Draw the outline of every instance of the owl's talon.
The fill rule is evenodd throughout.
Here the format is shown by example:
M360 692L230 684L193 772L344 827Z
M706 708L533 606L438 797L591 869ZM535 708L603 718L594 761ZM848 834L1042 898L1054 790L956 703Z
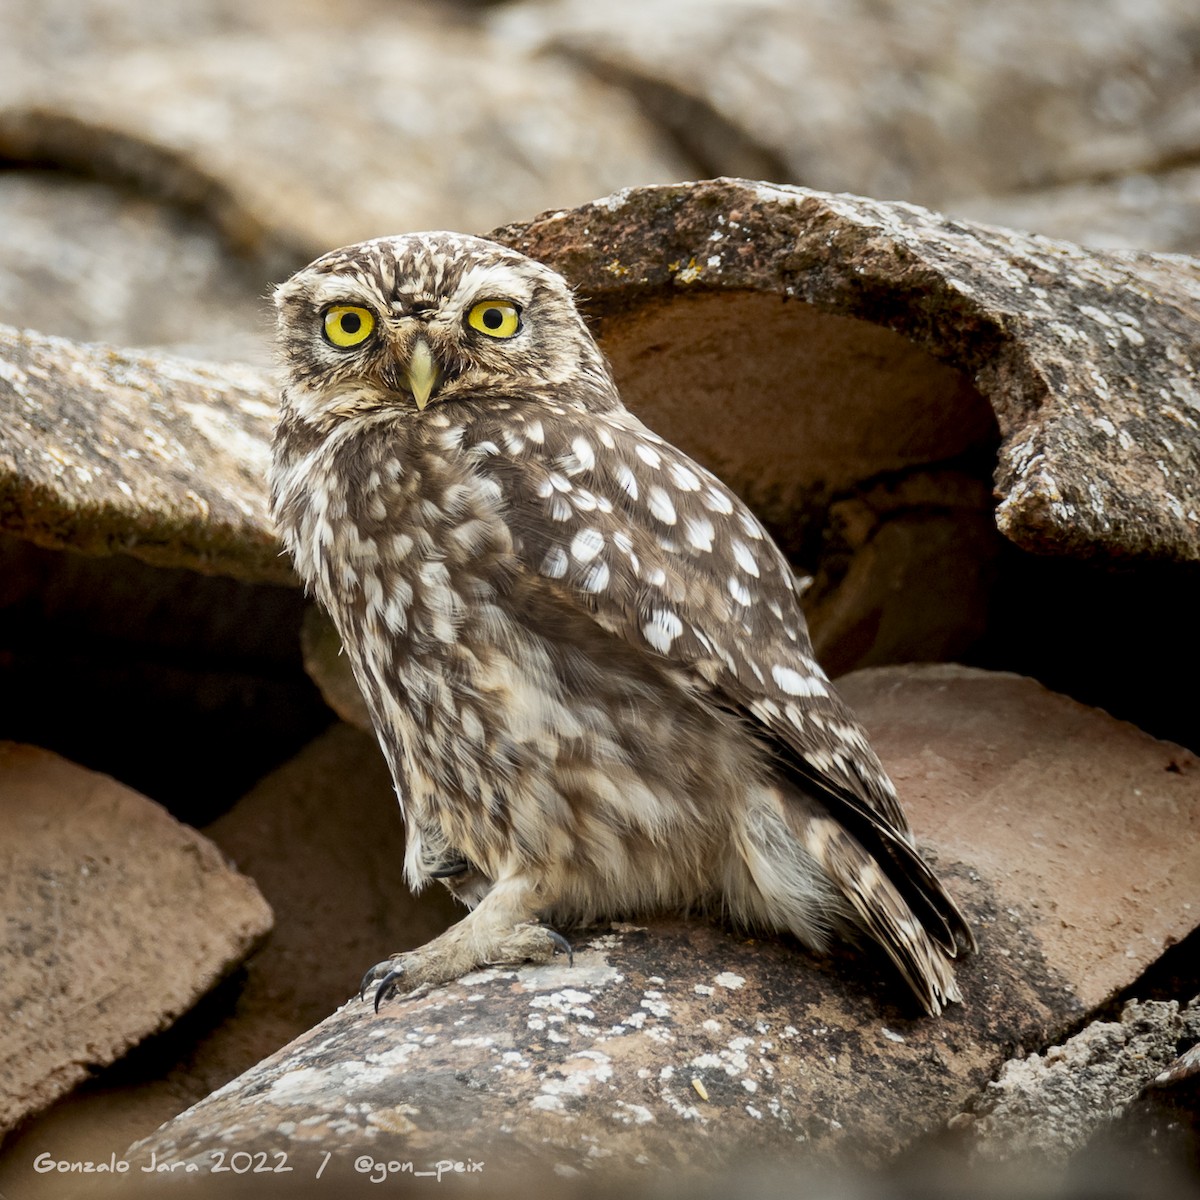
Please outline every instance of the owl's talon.
M573 968L573 948L570 942L555 930L545 927L545 931L548 936L554 945L558 953L565 953L568 958L568 965Z
M376 964L369 969L363 977L360 986L360 1000L364 1000L369 987L394 970L392 960L385 960Z
M397 983L404 975L403 967L390 970L383 978L375 992L374 1003L374 1009L377 1014L381 1004L385 999L389 999L395 992Z
M441 864L436 868L429 871L429 877L436 879L452 878L466 873L470 868L470 864L464 857L456 860Z

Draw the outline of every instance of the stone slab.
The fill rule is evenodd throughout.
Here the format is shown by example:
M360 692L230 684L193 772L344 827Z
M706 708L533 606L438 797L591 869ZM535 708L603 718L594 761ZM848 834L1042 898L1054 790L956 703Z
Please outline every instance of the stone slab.
M932 664L920 667L889 667L854 673L839 681L839 690L858 713L920 831L944 856L971 864L1013 905L999 920L1034 920L1041 954L1071 981L1072 990L1087 1010L1101 1006L1200 923L1200 761L1195 754L1016 675Z
M243 973L208 1004L160 1038L153 1054L139 1053L89 1082L14 1133L0 1153L0 1195L27 1200L59 1200L65 1181L54 1173L38 1174L30 1164L46 1151L59 1161L105 1161L302 1033L337 1007L366 960L423 943L446 927L462 910L440 886L414 898L397 878L404 847L403 824L386 767L374 737L337 724L262 781L203 832L240 871L252 877L276 915L271 935L247 962Z
M334 245L421 228L477 230L561 203L575 204L632 183L690 178L695 168L621 90L554 56L522 52L444 5L410 0L358 0L336 8L312 3L242 6L195 4L178 20L167 23L149 0L119 0L75 29L56 7L19 6L10 14L0 55L0 154L13 161L50 163L95 177L133 181L142 195L159 195L202 212L232 248L271 263L278 279Z
M613 0L602 7L585 0L520 0L497 7L493 25L522 49L533 46L569 55L625 87L705 165L707 175L744 174L943 207L954 196L1017 191L1059 182L1101 178L1193 158L1200 140L1194 48L1200 17L1190 0L1162 0L1132 5L1091 0L956 0L888 0L850 6L819 0L757 0L749 6L723 0Z
M162 1030L244 959L272 926L272 912L253 883L230 868L214 844L126 786L36 748L0 742L0 906L6 959L0 982L0 1133L42 1108L149 1035Z
M45 546L95 553L127 553L151 563L231 575L257 582L293 582L292 574L280 551L270 519L266 480L277 395L268 372L248 366L220 365L83 344L0 325L0 527Z

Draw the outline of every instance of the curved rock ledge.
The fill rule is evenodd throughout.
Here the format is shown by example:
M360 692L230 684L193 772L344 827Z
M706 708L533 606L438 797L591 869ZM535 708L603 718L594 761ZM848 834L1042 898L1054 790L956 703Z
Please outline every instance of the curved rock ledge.
M94 553L125 552L148 562L266 582L295 582L280 552L268 511L266 477L276 393L266 372L246 366L209 364L74 342L0 326L0 528L44 546Z
M915 206L736 180L704 183L628 190L590 205L502 228L496 236L560 269L576 284L610 354L626 396L670 439L686 421L706 438L692 449L743 487L754 502L802 489L819 502L848 482L976 455L998 438L996 521L1002 533L1025 550L1084 558L1200 561L1200 265L1180 256L1092 251L1064 242L946 218Z

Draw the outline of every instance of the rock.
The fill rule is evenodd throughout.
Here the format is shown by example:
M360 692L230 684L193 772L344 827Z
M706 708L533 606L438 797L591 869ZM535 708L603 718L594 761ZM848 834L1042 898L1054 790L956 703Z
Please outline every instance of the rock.
M195 215L100 183L43 171L9 169L0 174L0 322L83 341L102 341L123 346L152 347L188 356L271 365L271 315L264 298L269 280L265 269L234 256L208 224Z
M863 671L842 682L898 785L911 818L980 934L981 952L959 968L966 1002L936 1021L915 1017L878 961L843 953L822 961L774 938L747 939L703 922L657 921L578 934L575 964L488 970L384 1006L378 1015L356 998L301 1038L134 1147L128 1157L185 1163L270 1145L299 1165L331 1155L329 1179L352 1179L356 1156L428 1164L451 1155L513 1170L604 1171L645 1164L702 1172L760 1156L802 1151L806 1162L841 1154L863 1163L885 1159L955 1115L1001 1065L1010 1047L1061 1035L1196 923L1183 904L1200 864L1197 758L1018 678L946 666Z
M6 432L0 444L0 528L47 547L66 547L94 554L122 552L147 562L267 582L290 582L292 573L281 555L269 514L265 482L277 394L267 374L249 366L219 365L80 344L0 326L0 417Z
M336 629L326 613L314 604L306 609L302 631L302 643L305 669L320 691L324 700L340 719L367 733L372 733L373 729L369 710L353 676Z
M493 24L518 46L554 50L627 88L713 175L740 174L941 206L955 196L986 195L1119 174L1192 159L1200 145L1200 86L1195 64L1200 15L1187 0L1134 5L1063 0L1049 7L1034 0L949 3L905 0L847 7L815 0L759 0L750 9L716 0L616 0L600 8L586 0L525 0L501 7Z
M651 425L722 475L763 516L800 571L815 578L805 599L815 640L835 670L873 661L961 655L980 665L1021 669L1164 736L1200 747L1200 716L1174 701L1177 678L1200 675L1200 644L1179 636L1200 601L1200 416L1197 265L1181 257L1103 252L945 218L913 207L720 179L690 186L640 189L497 232L499 237L563 270L579 288L628 400ZM920 504L893 503L908 493Z
M1170 169L1141 171L1112 178L1067 183L1031 191L956 199L948 206L955 216L1034 232L1096 248L1156 251L1200 255L1200 167L1182 166Z
M625 394L652 425L721 473L769 514L822 511L832 496L861 480L985 456L999 440L995 477L999 531L1027 551L1083 558L1200 561L1200 394L1197 390L1200 267L1179 257L1109 253L952 220L914 207L731 180L639 190L500 230L496 236L562 270L586 298Z
M1014 904L996 919L1020 923L1034 909L1040 949L1047 962L1066 975L1085 1010L1099 1008L1200 921L1200 910L1191 894L1200 872L1200 811L1191 798L1200 788L1200 758L1187 749L1152 738L1133 726L1050 691L1031 679L1003 672L987 672L946 664L864 670L838 680L838 690L863 722L907 809L915 806L914 827L951 860L966 862Z
M440 886L414 898L398 877L403 854L402 820L388 773L374 738L337 725L265 779L203 832L239 870L253 878L276 915L271 936L248 961L241 979L230 982L206 1009L164 1033L152 1053L141 1053L109 1070L18 1132L0 1157L0 1192L25 1195L35 1182L27 1165L49 1147L57 1160L101 1161L147 1133L291 1040L332 1010L366 968L385 954L430 940L462 912Z
M1091 1141L1095 1143L1114 1143L1130 1151L1143 1161L1148 1157L1163 1158L1189 1169L1193 1180L1200 1174L1200 1040L1195 1018L1200 997L1187 1006L1186 1015L1192 1018L1188 1035L1178 1040L1176 1049L1191 1039L1192 1044L1162 1071L1143 1085L1139 1093L1118 1118L1101 1126Z
M480 230L557 203L578 203L630 183L684 178L695 172L622 92L554 59L520 53L434 5L364 0L348 9L309 4L253 15L218 4L201 5L185 25L167 26L144 0L126 0L100 19L94 10L54 30L62 14L22 11L8 24L0 65L0 151L8 160L46 162L103 177L135 180L140 191L199 208L232 245L268 264L277 279L334 245L423 227Z
M498 236L564 272L577 287L629 403L651 426L722 476L761 514L799 569L815 579L804 599L818 651L834 673L879 661L966 657L987 665L1015 665L1160 734L1200 746L1196 711L1174 703L1175 679L1200 672L1200 648L1177 634L1200 602L1200 350L1200 270L1179 257L1106 253L945 218L908 206L725 180L639 190L498 231Z
M1043 1053L1008 1062L995 1082L990 1083L967 1128L973 1155L986 1160L1016 1159L1025 1163L1038 1158L1061 1164L1081 1149L1175 1063L1180 1041L1200 1042L1200 1001L1182 1007L1175 1001L1128 1002L1117 1021L1094 1021L1075 1036Z
M0 1133L42 1108L149 1035L165 1028L244 958L271 927L271 911L252 882L229 868L214 845L132 790L41 750L0 742L0 813L5 851L5 883L2 906L7 963L0 981L0 999L6 1018L0 1038Z

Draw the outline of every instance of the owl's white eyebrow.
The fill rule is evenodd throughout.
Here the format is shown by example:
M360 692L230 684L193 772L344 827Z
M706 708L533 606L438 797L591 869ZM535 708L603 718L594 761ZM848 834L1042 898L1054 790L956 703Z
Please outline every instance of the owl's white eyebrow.
M522 305L528 303L532 289L530 282L521 272L514 270L506 264L477 264L466 269L454 290L453 299L464 305L468 302L489 299L505 299Z
M348 302L377 308L379 299L376 293L351 276L342 275L325 278L313 287L310 298L316 308L323 308L333 303Z

